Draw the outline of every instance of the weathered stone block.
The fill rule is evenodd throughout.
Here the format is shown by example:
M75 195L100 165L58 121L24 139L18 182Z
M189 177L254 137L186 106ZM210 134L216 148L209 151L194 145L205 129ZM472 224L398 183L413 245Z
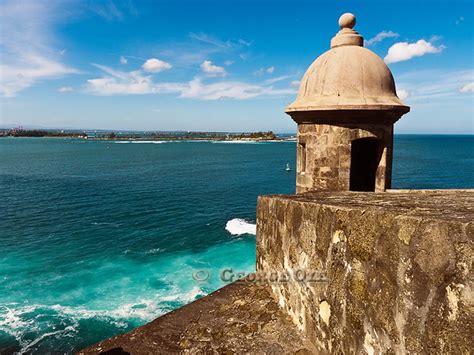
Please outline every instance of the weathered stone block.
M259 198L257 218L257 268L259 272L282 270L304 270L306 274L316 271L326 272L327 281L299 280L272 284L273 295L285 312L322 353L420 353L469 354L474 345L472 340L474 332L472 286L474 191L392 191L388 193L321 192L287 196L268 196Z
M298 124L298 141L300 145L297 151L297 193L319 190L346 191L350 189L350 175L353 168L351 163L352 151L352 142L359 139L368 138L374 139L380 151L374 162L376 166L375 177L375 189L380 192L390 187L391 162L392 154L384 154L384 151L392 151L392 124L357 124L345 122L332 125L328 124ZM332 181L328 182L329 177ZM344 174L340 174L343 170Z

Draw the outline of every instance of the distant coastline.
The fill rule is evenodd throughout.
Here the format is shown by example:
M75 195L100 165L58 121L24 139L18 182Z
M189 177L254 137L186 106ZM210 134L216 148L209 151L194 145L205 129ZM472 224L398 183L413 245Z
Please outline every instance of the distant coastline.
M294 135L277 135L271 131L263 132L244 132L240 133L222 132L123 132L101 132L95 131L91 132L83 131L53 130L28 130L20 127L11 129L0 129L0 137L23 137L72 138L92 140L136 141L147 140L165 141L186 140L201 140L224 141L287 141L296 139Z

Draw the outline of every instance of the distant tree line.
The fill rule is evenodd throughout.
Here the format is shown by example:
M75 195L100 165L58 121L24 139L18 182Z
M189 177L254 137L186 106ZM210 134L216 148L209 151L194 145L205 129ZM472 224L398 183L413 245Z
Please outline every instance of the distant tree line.
M98 133L97 138L102 139L149 139L172 140L191 140L195 139L218 140L252 139L253 140L274 140L279 138L271 131L266 132L237 133L217 132L154 132L132 133L128 132L122 133L110 132L99 134Z
M22 137L84 137L88 135L84 133L73 132L38 130L29 130L11 129L13 130L3 131L3 136Z
M272 131L248 132L239 133L217 132L123 132L97 132L89 135L84 132L75 132L59 130L25 130L21 128L15 128L8 130L0 130L0 136L27 137L64 137L100 139L149 139L172 140L243 140L247 139L252 140L274 140L279 139Z
M270 140L277 139L277 137L272 131L269 131L265 132L260 132L246 133L242 133L235 136L238 138L246 138L259 139Z

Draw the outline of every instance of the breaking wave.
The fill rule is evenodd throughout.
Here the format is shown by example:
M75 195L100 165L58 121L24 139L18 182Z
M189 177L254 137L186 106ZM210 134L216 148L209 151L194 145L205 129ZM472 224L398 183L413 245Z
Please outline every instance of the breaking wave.
M119 144L155 144L159 144L166 143L166 141L147 141L143 140L137 141L129 140L131 141L114 141L114 143Z
M225 141L212 141L212 143L217 144L263 144L267 142L263 141L253 141L235 140L227 140Z
M81 338L90 326L100 324L109 329L116 329L112 334L129 330L137 326L150 321L166 313L180 305L189 303L207 294L198 287L194 287L183 293L176 293L160 297L156 299L140 299L135 302L121 305L114 309L106 310L90 310L80 307L63 306L58 304L54 305L34 305L20 306L16 304L0 305L0 331L8 334L15 339L18 345L17 352L20 354L33 352L42 353L44 347L49 348L45 342L70 338ZM72 349L63 349L68 351Z
M230 233L233 235L237 235L250 234L255 235L256 233L256 224L253 224L248 222L243 219L237 218L230 220L226 223L226 225L225 229Z

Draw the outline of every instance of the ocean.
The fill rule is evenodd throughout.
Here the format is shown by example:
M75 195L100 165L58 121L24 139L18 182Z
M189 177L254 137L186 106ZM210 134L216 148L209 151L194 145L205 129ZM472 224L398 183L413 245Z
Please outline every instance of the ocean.
M227 269L227 276L251 273L255 268L255 215L257 195L280 193L293 193L295 188L295 142L254 143L181 141L177 142L142 141L136 142L94 141L56 138L0 138L0 353L19 353L72 352L98 341L129 330L207 294L225 284L219 274ZM474 188L474 136L397 135L395 139L393 188ZM294 169L285 172L287 162Z

